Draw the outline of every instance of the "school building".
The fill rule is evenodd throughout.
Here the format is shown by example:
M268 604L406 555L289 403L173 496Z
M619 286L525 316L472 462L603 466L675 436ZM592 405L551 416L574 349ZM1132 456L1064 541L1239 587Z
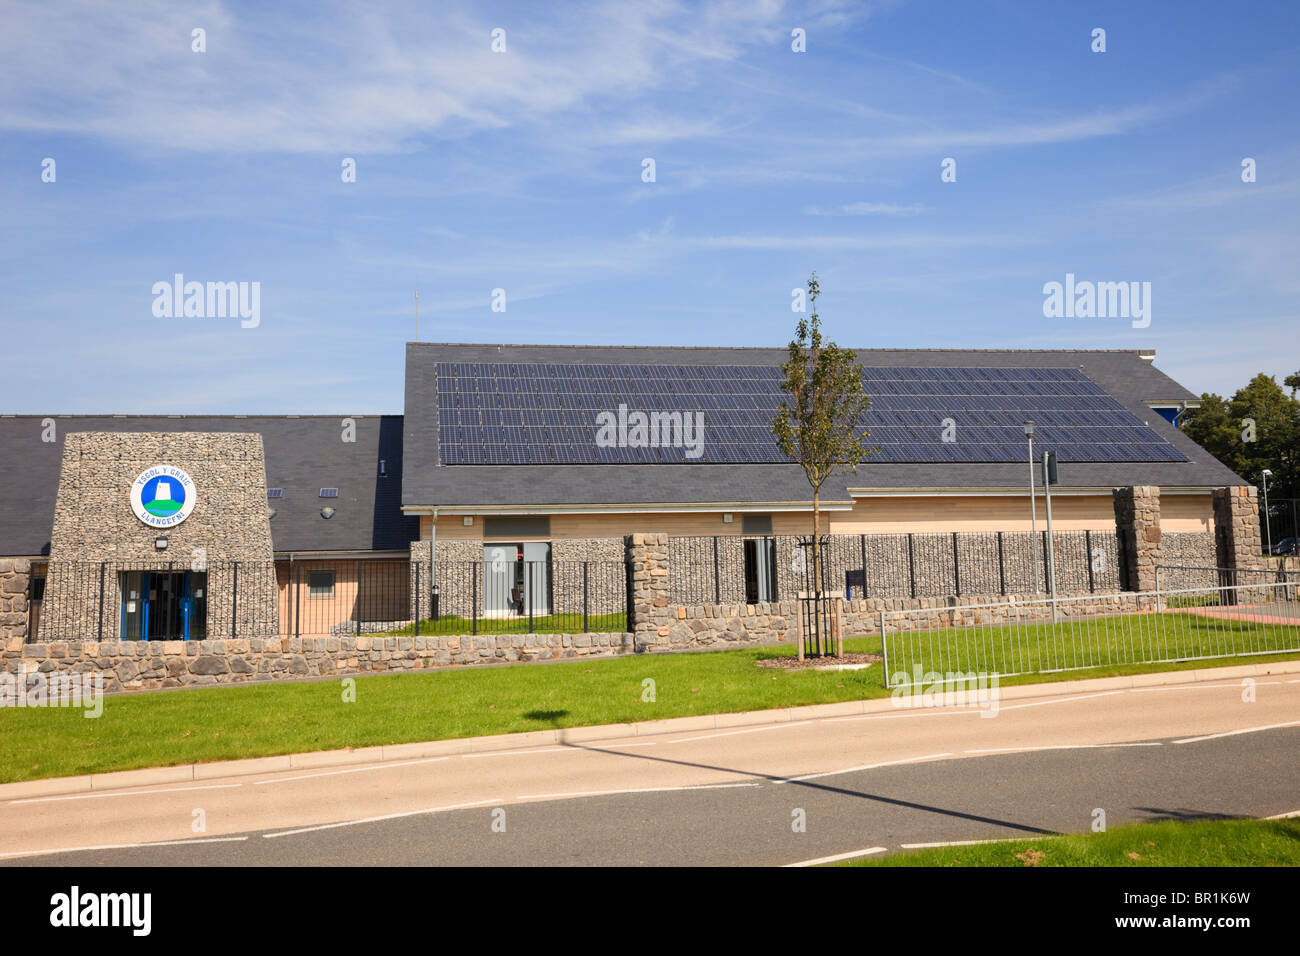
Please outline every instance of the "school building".
M672 582L667 602L686 605L771 603L803 587L812 495L802 469L782 455L770 432L787 351L779 348L685 348L407 343L404 413L267 416L4 415L0 423L0 637L24 642L336 637L400 628L429 617L540 617L582 609L583 632L627 606L629 535L663 535ZM1253 489L1179 431L1176 420L1198 397L1157 369L1148 350L861 350L873 452L854 472L832 478L821 490L822 531L827 538L826 584L848 596L1010 593L1042 587L1047 510L1041 491L1031 512L1028 421L1033 421L1033 452L1054 451L1060 468L1051 503L1058 571L1074 589L1136 588L1152 540L1161 543L1164 563L1212 567L1223 560L1226 533L1254 507Z

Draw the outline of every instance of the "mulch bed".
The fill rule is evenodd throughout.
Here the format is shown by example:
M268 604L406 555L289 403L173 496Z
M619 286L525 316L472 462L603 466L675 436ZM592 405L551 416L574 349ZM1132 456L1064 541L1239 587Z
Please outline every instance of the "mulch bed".
M850 664L859 665L875 663L883 659L881 655L864 653L847 653L842 656L811 657L801 661L795 656L786 656L761 659L755 662L760 667L799 670Z

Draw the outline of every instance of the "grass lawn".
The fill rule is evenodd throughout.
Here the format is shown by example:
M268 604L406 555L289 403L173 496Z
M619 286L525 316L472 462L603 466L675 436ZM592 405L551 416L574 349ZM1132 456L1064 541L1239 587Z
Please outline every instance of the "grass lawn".
M476 632L470 619L452 615L442 615L437 620L424 619L419 622L419 636L515 633L578 633L582 631L582 614L555 615L534 615L530 629L528 615L523 615L506 618L478 618ZM622 633L627 630L625 613L588 614L586 633ZM385 636L413 636L416 632L414 624L381 633Z
M1145 867L1300 866L1300 819L1282 820L1235 820L1167 821L1120 826L1104 832L902 852L885 857L873 857L836 864L846 866L975 867L1067 866L1072 867Z
M343 703L339 680L242 685L118 695L105 700L102 718L88 719L72 708L0 708L0 782L146 767L313 751L845 701L889 696L879 664L859 671L827 672L758 668L758 658L794 654L791 646L698 653L647 655L512 666L481 666L356 678L356 703ZM1293 654L1159 665L1115 665L1070 673L1070 678L1100 677L1297 657ZM880 653L880 638L847 639L846 651ZM1059 680L1060 675L1007 678L1004 685ZM655 702L643 702L643 680L655 681Z
M1016 674L1119 664L1129 661L1203 658L1214 655L1293 651L1300 648L1300 626L1224 619L1193 612L1178 613L1135 614L1067 620L1054 626L1048 621L927 631L889 633L889 672L912 674L917 665L923 671Z

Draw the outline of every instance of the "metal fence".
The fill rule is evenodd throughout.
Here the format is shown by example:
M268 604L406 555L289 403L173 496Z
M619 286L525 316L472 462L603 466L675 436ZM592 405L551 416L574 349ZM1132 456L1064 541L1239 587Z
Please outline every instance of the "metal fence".
M1259 520L1261 544L1265 554L1274 554L1295 555L1300 554L1300 499L1290 498L1277 498L1270 496L1267 511L1261 498L1259 506Z
M1290 570L1280 567L1244 568L1214 567L1162 564L1154 568L1154 590L1158 596L1164 593L1186 589L1203 590L1225 588L1224 601L1235 594L1231 589L1257 583L1285 585L1279 592L1288 595L1287 600L1294 600L1294 595L1300 586L1300 570Z
M1058 623L1052 623L1051 599L881 612L880 617L886 686L967 682L977 675L1011 676L1128 664L1182 661L1300 651L1300 607L1294 582L1255 581L1152 593L1122 592L1106 595L1057 598Z
M624 562L512 562L498 566L491 562L420 562L400 559L339 560L163 562L158 561L50 562L45 575L29 582L28 641L196 640L253 637L335 637L376 633L414 636L513 632L517 633L627 631L628 581Z
M1044 531L1035 537L1032 532L971 532L829 535L822 536L821 590L853 599L868 597L918 597L1042 593L1048 591L1048 534ZM813 591L809 539L796 536L674 536L668 542L673 603L684 605L739 604L791 599L800 591ZM1052 536L1057 592L1106 593L1124 585L1124 550L1116 531L1059 531Z
M496 561L436 562L430 607L421 609L423 633L549 633L626 632L628 628L628 575L626 562L606 561L504 560Z

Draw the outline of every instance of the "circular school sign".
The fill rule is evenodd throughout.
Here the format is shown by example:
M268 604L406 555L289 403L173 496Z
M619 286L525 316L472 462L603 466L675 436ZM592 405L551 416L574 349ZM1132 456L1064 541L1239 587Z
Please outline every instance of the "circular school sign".
M133 511L139 520L153 528L169 528L178 525L188 517L196 502L196 490L192 479L183 469L168 465L156 465L141 473L134 481L131 492L131 500Z

